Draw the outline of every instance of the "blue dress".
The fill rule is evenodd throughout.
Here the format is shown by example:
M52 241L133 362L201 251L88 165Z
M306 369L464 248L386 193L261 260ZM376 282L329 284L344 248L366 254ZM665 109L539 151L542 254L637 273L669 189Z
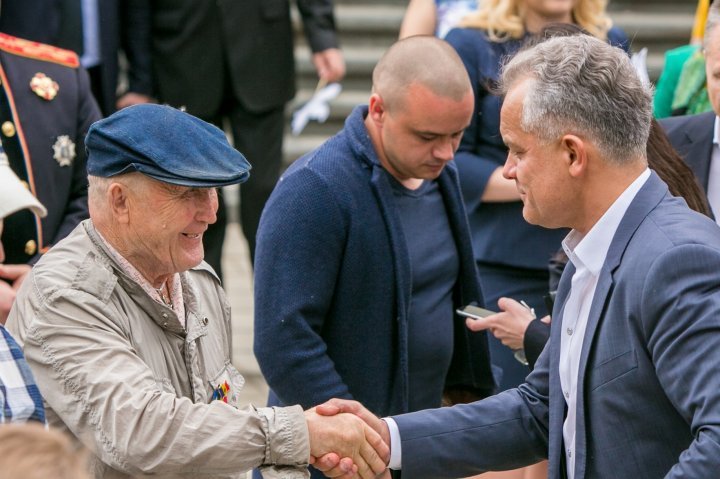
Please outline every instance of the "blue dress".
M500 66L521 47L525 39L496 42L490 40L485 31L471 28L457 28L450 31L445 39L455 48L467 68L475 96L475 113L469 126L465 132L455 158L459 172L462 191L468 213L476 262L478 266L485 303L489 309L497 310L497 300L504 296L526 301L535 310L538 317L546 314L543 297L548 291L548 263L551 257L560 247L567 230L563 229L551 230L529 224L522 217L522 201L482 203L481 198L492 172L505 163L507 152L499 131L501 98L491 92L499 77ZM500 391L514 387L521 383L529 372L528 368L515 360L511 351L490 335L490 342L493 364L503 369L502 377L497 377ZM629 52L629 40L623 31L613 27L608 33L608 42Z
M435 0L436 10L436 35L440 38L444 38L448 32L458 24L463 17L477 9L477 0Z

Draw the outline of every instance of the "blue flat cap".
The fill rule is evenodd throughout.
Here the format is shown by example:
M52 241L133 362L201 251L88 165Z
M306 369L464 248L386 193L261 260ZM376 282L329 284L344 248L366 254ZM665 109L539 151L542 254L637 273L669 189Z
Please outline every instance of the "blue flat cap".
M172 107L154 104L140 104L123 109L102 120L95 122L89 129L85 142L88 154L87 169L89 176L108 177L136 171L165 183L191 187L217 187L244 182L249 176L250 165L243 155L229 144L223 131L213 125Z

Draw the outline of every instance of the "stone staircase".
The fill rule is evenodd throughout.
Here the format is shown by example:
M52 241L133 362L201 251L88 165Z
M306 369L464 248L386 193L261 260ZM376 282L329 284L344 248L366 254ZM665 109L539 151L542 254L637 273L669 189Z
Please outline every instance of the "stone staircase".
M407 0L335 0L335 15L348 72L342 83L343 91L331 104L330 116L324 124L310 122L299 136L293 136L288 132L285 142L284 157L286 165L306 152L316 147L342 127L344 119L355 105L365 103L369 95L371 71L384 50L396 40ZM632 40L633 51L648 47L648 68L651 79L655 80L662 69L664 51L688 42L693 21L696 4L695 0L610 0L609 11L614 22L625 31ZM288 108L288 123L292 111L311 97L318 81L310 60L310 52L298 26L296 53L299 92Z

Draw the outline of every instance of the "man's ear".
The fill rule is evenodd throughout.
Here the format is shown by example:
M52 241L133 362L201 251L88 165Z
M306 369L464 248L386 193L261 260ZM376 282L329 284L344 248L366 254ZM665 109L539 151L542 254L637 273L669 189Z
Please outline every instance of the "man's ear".
M114 220L119 223L124 224L128 224L130 216L129 213L130 206L129 191L129 187L123 183L113 182L108 189L107 196Z
M383 98L377 93L373 93L369 99L368 108L368 114L370 118L377 126L381 126L383 124L386 113L386 109Z
M582 175L587 171L588 165L588 156L587 145L583 139L575 135L567 134L561 138L561 146L568 169L570 175L574 177L578 177Z

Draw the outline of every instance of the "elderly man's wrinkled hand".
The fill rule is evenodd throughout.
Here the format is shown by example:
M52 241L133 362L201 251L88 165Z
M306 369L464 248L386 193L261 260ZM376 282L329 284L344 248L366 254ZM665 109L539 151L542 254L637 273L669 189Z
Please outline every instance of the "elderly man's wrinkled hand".
M381 419L376 416L366 408L359 401L333 398L315 408L318 414L326 416L330 416L341 413L350 413L356 415L378 433L386 444L390 447L390 438L387 424ZM388 447L386 456L382 456L385 461L389 463L390 451Z
M374 478L377 474L381 474L386 468L389 455L389 447L377 432L355 415L342 413L330 416L323 416L317 413L314 408L305 412L310 437L311 455L322 462L324 456L334 452L339 457L351 459L357 469L356 475L364 479ZM337 473L343 470L336 467L329 470ZM351 473L345 472L348 477L356 477ZM324 471L327 475L330 471Z

